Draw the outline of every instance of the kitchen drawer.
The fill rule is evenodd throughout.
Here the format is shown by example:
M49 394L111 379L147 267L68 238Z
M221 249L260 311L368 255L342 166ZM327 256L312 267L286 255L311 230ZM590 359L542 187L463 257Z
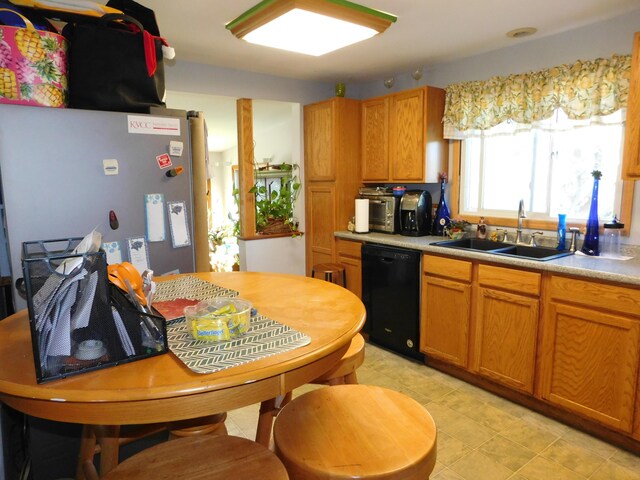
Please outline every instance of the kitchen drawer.
M336 250L339 255L349 256L356 258L361 258L361 248L362 244L361 242L345 240L341 239L336 239Z
M555 300L562 302L569 302L591 307L596 307L610 311L628 314L636 316L640 316L640 290L632 288L611 285L561 276L552 276L550 282L550 297Z
M471 282L472 272L472 263L468 261L459 260L429 255L423 255L423 271L427 274L440 276L459 280L467 282Z
M478 271L478 280L480 285L500 289L517 293L540 296L541 274L535 272L531 272L481 264Z

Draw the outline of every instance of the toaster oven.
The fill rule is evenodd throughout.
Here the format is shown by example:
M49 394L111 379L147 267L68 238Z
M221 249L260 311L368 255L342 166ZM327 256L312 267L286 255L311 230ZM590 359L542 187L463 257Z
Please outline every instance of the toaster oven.
M400 198L394 196L391 192L386 189L372 188L362 188L360 191L360 197L369 200L369 230L387 233L399 233L399 210Z

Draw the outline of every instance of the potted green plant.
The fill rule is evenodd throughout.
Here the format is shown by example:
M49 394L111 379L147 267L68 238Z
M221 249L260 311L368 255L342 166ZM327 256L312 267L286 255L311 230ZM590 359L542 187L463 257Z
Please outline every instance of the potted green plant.
M248 192L255 194L256 218L256 233L265 235L283 233L291 233L295 236L300 235L298 228L299 223L294 216L294 210L295 202L299 195L301 188L301 184L295 172L299 165L283 163L279 165L265 167L271 171L279 171L282 175L278 176L280 186L272 184L277 180L269 181L269 177L259 182L256 169L256 182Z

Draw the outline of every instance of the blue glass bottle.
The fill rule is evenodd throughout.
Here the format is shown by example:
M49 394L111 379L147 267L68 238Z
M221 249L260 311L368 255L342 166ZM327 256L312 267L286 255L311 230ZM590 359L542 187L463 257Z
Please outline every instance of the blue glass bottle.
M446 203L445 196L445 189L446 177L443 175L441 178L441 189L439 202L437 207L432 229L432 235L439 236L443 236L445 233L445 228L449 226L450 222L450 215L448 207Z
M557 240L558 242L557 249L562 251L566 249L566 214L558 214L558 219Z
M599 256L600 252L599 245L599 233L598 210L598 192L599 180L601 175L599 171L595 171L591 173L594 177L594 182L591 203L583 245L581 250L584 254L594 256Z

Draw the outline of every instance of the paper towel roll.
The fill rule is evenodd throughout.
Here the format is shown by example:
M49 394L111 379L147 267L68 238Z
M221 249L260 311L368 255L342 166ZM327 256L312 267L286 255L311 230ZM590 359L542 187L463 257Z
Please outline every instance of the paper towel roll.
M369 199L355 199L355 233L367 233L369 230Z

